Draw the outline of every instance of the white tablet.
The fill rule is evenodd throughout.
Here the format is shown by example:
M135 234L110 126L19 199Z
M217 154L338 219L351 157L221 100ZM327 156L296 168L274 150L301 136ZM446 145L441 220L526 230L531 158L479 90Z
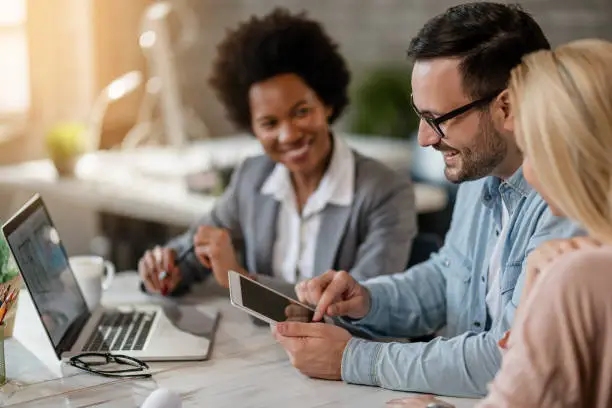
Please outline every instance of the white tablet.
M314 309L284 295L257 282L234 271L229 271L229 280L230 298L232 305L241 309L254 316L271 324L275 324L279 322L287 321L311 322L314 314Z

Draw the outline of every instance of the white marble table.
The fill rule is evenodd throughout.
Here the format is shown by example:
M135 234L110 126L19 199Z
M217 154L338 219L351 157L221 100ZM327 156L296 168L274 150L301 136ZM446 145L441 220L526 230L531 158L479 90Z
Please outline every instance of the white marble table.
M230 305L225 292L210 285L201 287L186 301L215 305L221 309L221 317L210 360L204 362L176 363L150 363L155 373L151 379L141 380L112 379L89 374L59 363L48 341L29 297L23 291L19 304L15 336L6 342L8 384L0 388L0 406L31 407L139 407L150 392L160 387L171 389L182 396L184 407L296 407L383 407L386 401L408 395L377 388L349 385L343 383L310 379L302 375L291 366L282 348L275 343L268 328L254 326L247 315ZM105 294L104 302L108 304L119 301L143 302L152 300L136 290L137 277L132 273L119 275L109 292ZM459 408L473 407L475 400L447 398Z

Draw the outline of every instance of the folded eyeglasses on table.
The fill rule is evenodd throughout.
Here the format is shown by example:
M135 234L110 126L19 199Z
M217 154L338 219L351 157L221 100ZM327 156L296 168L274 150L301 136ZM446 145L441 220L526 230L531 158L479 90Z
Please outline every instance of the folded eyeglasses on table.
M86 352L71 357L67 364L72 366L94 374L110 377L150 378L152 374L148 372L149 366L144 362L133 357L117 354L94 352ZM127 366L127 368L121 368L121 366Z

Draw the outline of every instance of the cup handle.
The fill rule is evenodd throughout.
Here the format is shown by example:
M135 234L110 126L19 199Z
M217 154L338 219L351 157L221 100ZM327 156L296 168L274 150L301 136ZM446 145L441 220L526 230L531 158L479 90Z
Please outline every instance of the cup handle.
M106 277L102 284L102 288L103 290L107 290L111 285L115 275L115 267L113 263L111 261L105 260L104 263L105 268L106 272Z

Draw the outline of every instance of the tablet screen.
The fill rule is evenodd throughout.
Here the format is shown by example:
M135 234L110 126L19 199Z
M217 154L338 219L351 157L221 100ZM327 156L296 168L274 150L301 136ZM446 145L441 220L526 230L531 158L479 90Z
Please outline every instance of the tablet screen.
M288 321L311 322L314 314L313 311L305 307L258 284L247 278L241 277L240 283L243 306L269 318L277 322Z

